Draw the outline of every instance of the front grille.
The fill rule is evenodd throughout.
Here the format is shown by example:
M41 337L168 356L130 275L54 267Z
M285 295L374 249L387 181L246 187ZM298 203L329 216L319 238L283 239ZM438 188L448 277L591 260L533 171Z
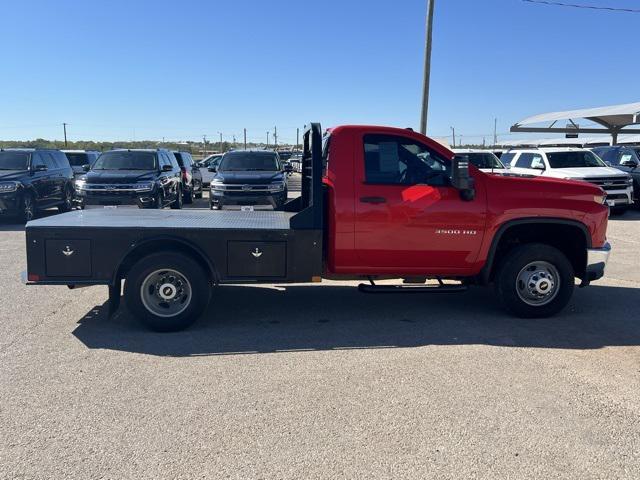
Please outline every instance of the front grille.
M149 188L138 188L133 184L87 184L82 187L82 191L94 193L103 193L108 194L119 193L123 193L140 192L149 191Z
M628 182L627 177L616 176L618 177L587 178L583 179L588 182L596 185L606 190L612 189L615 190L625 189L629 186Z
M243 192L247 193L256 192L269 192L269 185L264 185L242 184L225 184L225 191L232 192Z

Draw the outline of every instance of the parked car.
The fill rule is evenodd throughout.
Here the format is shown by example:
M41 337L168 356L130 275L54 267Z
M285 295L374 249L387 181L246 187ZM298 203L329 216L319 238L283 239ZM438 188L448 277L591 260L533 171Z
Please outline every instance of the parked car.
M58 208L60 212L66 212L72 209L73 203L73 187L74 175L68 160L64 153L58 150L40 149L1 149L0 154L0 214L18 216L21 220L26 222L32 220L38 210L54 207Z
M211 181L215 175L215 170L209 170L210 167L218 168L217 167L223 155L221 154L215 154L209 156L197 163L197 165L201 173L202 177L203 186L207 187L210 185Z
M555 148L545 148L510 150L502 155L502 163L510 163L510 173L588 181L599 186L605 191L607 204L613 213L624 213L633 202L633 181L630 175L617 169L608 166L595 154L588 149L557 147Z
M487 150L475 149L453 149L454 153L460 157L465 156L467 157L470 163L474 165L482 171L488 173L504 174L509 172L509 171L493 152Z
M92 165L101 153L97 151L77 150L61 150L67 157L75 175L78 176L85 174L84 165Z
M182 182L184 203L190 204L194 202L194 198L202 198L203 194L203 183L202 174L194 162L190 153L178 151L174 151L173 153L180 167L182 178Z
M301 172L302 170L302 154L298 154L294 153L289 160L289 163L292 165L293 171L297 172Z
M287 181L287 175L293 168L289 165L283 165L277 152L260 150L261 151L240 150L226 153L221 160L212 180L210 188L210 209L221 209L228 205L241 206L270 206L276 209L282 208L287 199L288 194Z
M612 146L610 147L601 147L593 148L592 151L596 154L608 165L625 172L631 175L633 179L634 201L636 206L640 206L640 146Z
M154 150L150 149L117 149L102 153L86 173L76 180L76 192L82 208L93 207L137 206L141 208L163 208L168 205L177 210L183 207L182 173L173 152L163 149Z

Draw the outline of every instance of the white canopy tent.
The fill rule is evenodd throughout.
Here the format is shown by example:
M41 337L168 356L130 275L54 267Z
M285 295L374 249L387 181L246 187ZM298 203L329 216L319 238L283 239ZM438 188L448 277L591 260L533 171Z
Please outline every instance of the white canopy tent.
M589 134L606 134L611 135L611 144L617 144L619 134L640 134L640 128L632 129L626 127L640 124L640 102L611 106L542 114L531 116L513 125L509 131L514 132L538 133ZM595 125L591 126L580 125L581 120L586 120ZM566 126L555 126L558 121L567 121ZM549 122L550 126L528 126Z

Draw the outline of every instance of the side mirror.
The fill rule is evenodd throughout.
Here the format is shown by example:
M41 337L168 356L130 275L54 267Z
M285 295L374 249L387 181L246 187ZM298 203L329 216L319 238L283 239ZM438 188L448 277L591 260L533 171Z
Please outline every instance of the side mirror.
M170 165L163 165L161 170L163 171L161 172L169 172L173 170L173 167Z
M452 186L460 192L461 199L465 201L472 201L475 197L475 190L472 179L469 174L469 163L468 156L464 155L465 156L456 156L452 161L452 171L451 182Z
M91 164L86 164L82 165L82 170L85 172L89 172L91 166L89 165Z
M621 164L619 165L627 167L634 168L638 167L638 161L632 158L621 162Z
M284 166L284 172L288 173L292 173L293 171L293 167L291 163L287 162Z
M48 168L47 166L43 164L38 164L40 165L35 165L33 169L34 172L43 172L48 170Z

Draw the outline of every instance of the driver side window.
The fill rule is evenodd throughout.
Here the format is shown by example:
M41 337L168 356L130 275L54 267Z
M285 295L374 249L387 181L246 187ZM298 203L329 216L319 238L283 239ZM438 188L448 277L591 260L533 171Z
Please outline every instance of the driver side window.
M381 135L365 135L364 143L365 181L369 184L404 185L426 184L436 186L443 186L448 184L448 162L436 153L425 146L410 139L399 136Z

